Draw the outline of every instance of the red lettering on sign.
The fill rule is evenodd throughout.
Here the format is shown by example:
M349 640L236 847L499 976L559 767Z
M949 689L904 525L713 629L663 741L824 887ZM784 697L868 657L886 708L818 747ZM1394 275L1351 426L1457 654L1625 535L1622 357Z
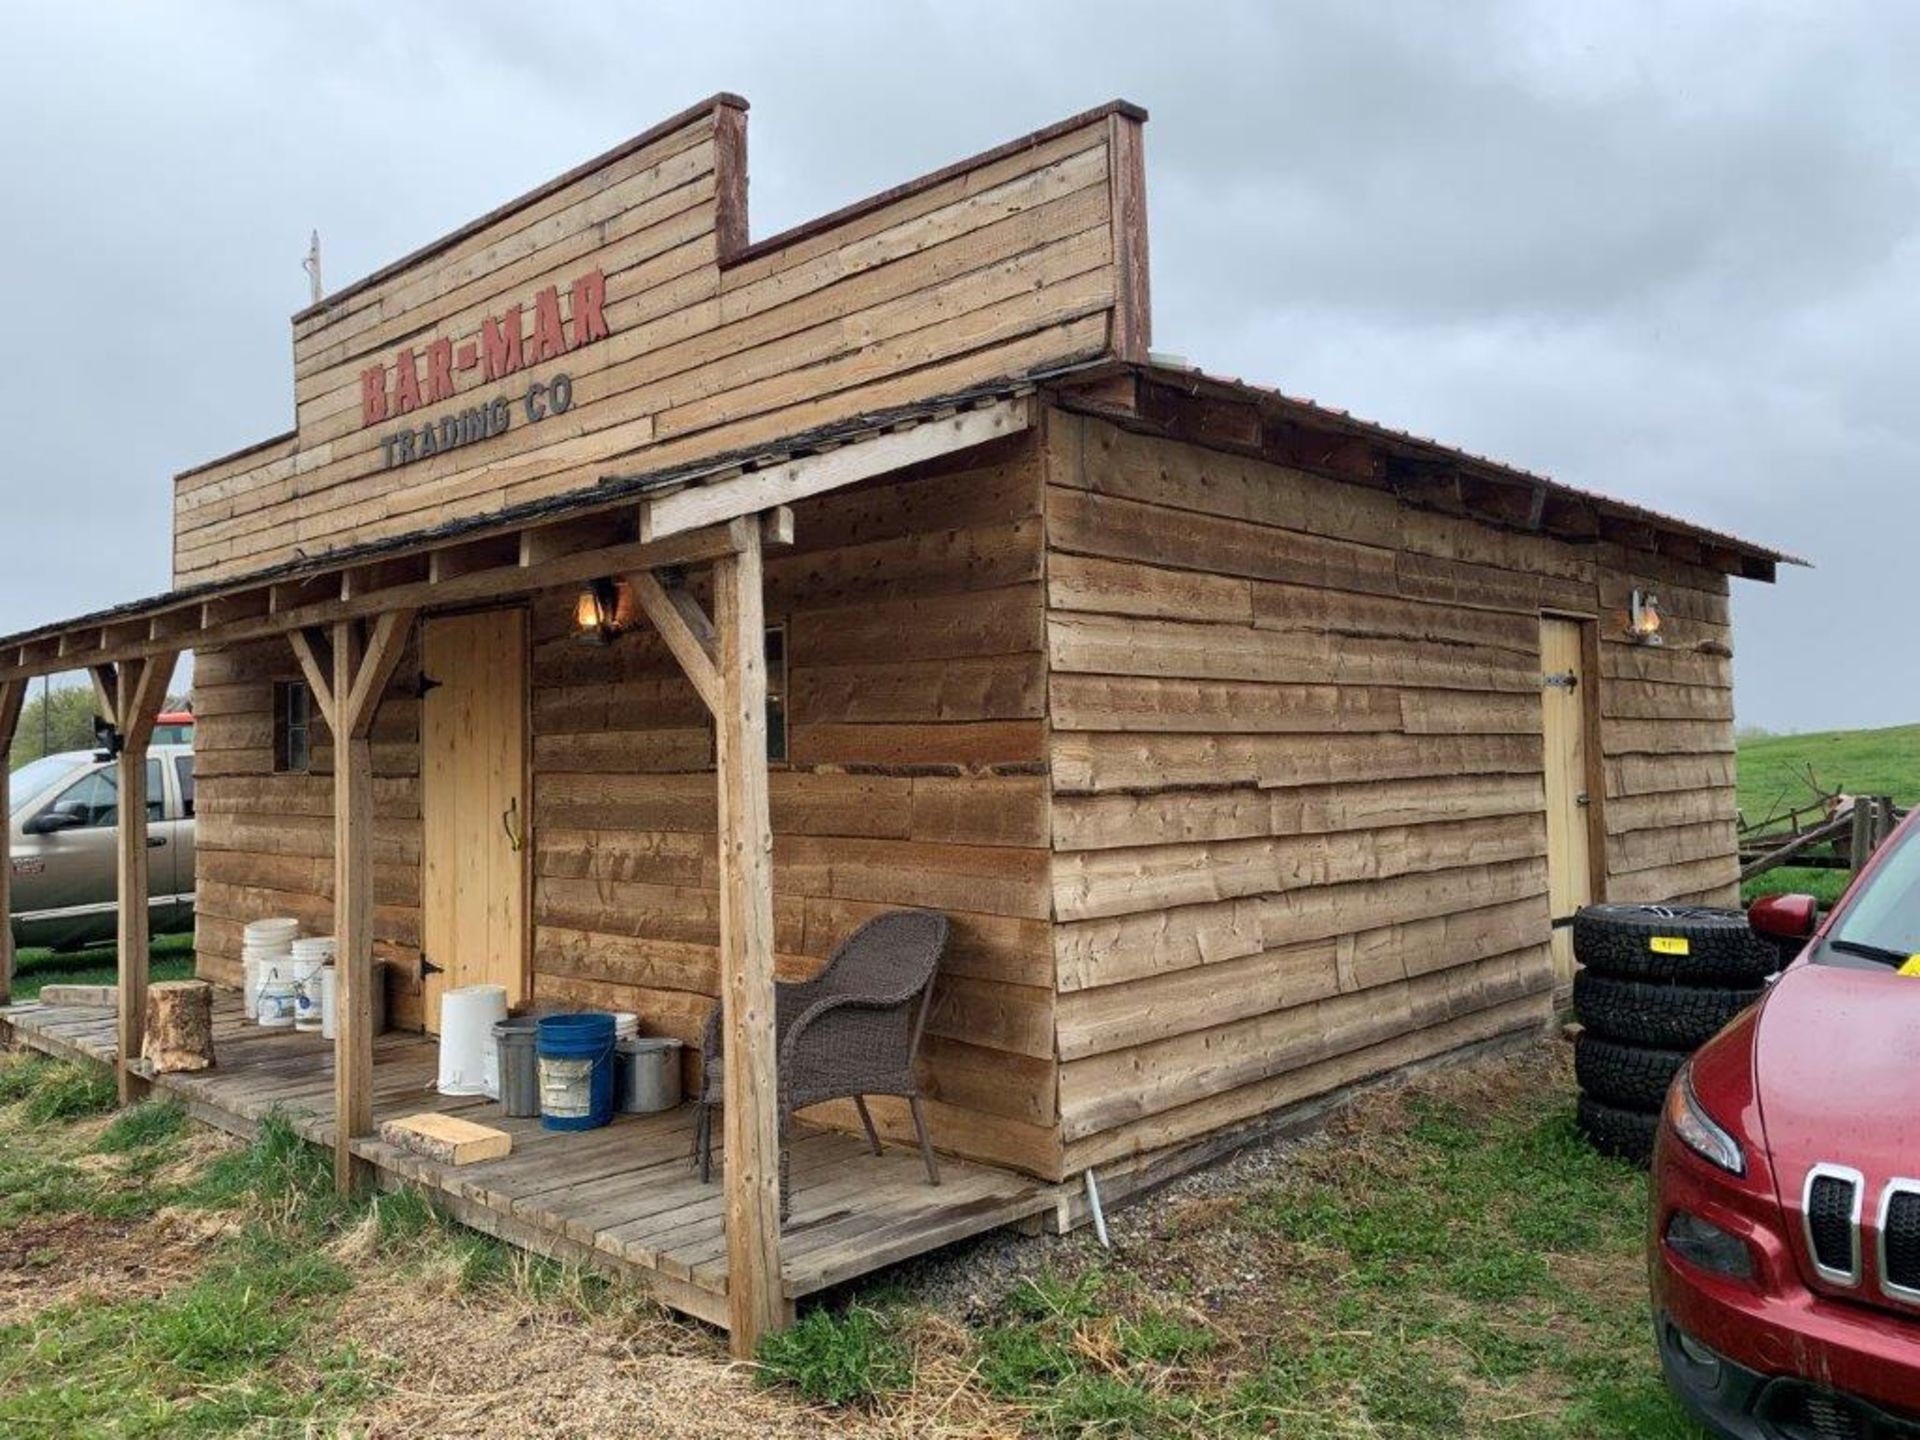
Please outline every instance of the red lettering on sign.
M419 408L421 399L415 352L412 348L403 348L395 353L395 382L394 403L395 413L403 414Z
M497 321L491 316L482 321L482 336L486 379L494 380L517 371L522 365L522 307L516 304L503 312Z
M556 286L548 286L537 293L534 341L534 363L540 363L565 355L567 348L562 323Z
M361 378L363 425L378 423L387 417L388 408L385 378L385 367L381 365L363 370Z
M481 320L478 336L458 341L446 336L395 351L391 365L367 367L361 374L362 425L369 425L453 399L458 391L457 375L480 369L487 381L497 381L524 368L554 360L581 346L610 337L606 312L606 276L597 267L574 278L566 287L569 299L563 313L560 284L548 285L534 294L531 334L527 328L524 301ZM427 367L424 382L419 368L422 349Z
M577 347L608 336L609 330L604 316L605 278L603 272L596 268L575 280L571 288L572 347Z
M427 346L428 386L427 403L431 404L452 398L455 390L452 377L453 347L451 340L444 338L436 338Z

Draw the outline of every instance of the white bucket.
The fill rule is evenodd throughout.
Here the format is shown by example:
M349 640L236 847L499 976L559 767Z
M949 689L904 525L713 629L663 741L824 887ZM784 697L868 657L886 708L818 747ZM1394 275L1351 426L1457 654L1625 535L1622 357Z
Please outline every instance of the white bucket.
M498 985L474 985L447 990L441 995L438 1089L442 1095L463 1095L498 1094L497 1053L493 1051L492 1025L507 1018L508 1008L505 987ZM492 1059L493 1085L488 1092L488 1059Z
M290 942L298 935L299 921L293 917L278 917L249 922L243 929L243 942L249 945L278 948Z
M301 1031L320 1032L323 1028L323 1000L321 989L322 960L317 957L303 958L297 952L290 962L292 983L295 991L295 1027Z
M639 1016L633 1012L613 1012L616 1040L633 1038L638 1035Z
M258 1015L258 993L265 963L258 955L246 954L243 958L243 1012L246 1020L256 1020Z
M296 1018L296 990L291 981L277 966L269 968L259 993L257 1019L262 1028L293 1028Z

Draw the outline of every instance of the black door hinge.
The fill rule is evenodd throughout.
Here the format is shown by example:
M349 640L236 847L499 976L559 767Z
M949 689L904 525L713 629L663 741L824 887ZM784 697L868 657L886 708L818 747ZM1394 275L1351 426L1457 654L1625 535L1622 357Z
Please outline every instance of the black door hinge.
M444 683L427 675L423 670L417 678L414 690L415 698L424 699L432 689L438 688Z
M444 968L430 961L423 951L420 957L420 978L423 983L428 976L444 973Z

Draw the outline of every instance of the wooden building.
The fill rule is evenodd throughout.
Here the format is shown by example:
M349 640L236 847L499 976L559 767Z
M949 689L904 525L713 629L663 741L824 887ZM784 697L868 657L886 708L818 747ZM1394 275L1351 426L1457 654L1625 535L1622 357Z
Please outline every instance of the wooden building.
M199 973L235 985L243 924L279 913L340 933L354 1011L333 1070L343 1176L372 1119L368 986L381 975L396 1026L431 1030L442 986L498 980L515 995L637 1011L647 1029L694 1039L718 996L728 1003L727 1316L744 1342L781 1318L780 1233L771 1213L770 976L803 974L859 920L891 906L938 907L954 924L923 1056L936 1146L1044 1182L1163 1174L1362 1079L1542 1026L1571 967L1554 925L1588 898L1731 900L1736 876L1729 577L1773 580L1777 552L1152 354L1141 110L1116 102L766 240L748 241L744 101L719 95L294 316L294 428L176 477L173 593L0 640L1 721L33 674L89 666L129 742L123 884L143 887L138 742L179 649L195 651ZM123 975L122 1054L143 980Z

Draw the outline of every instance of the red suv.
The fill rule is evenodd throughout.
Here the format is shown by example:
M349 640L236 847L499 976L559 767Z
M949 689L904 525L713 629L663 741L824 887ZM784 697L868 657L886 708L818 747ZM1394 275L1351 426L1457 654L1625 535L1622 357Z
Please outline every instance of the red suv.
M1880 851L1819 929L1810 896L1775 897L1757 902L1750 913L1756 931L1808 943L1760 1001L1696 1053L1669 1089L1655 1148L1650 1267L1657 1339L1668 1383L1691 1411L1718 1434L1748 1440L1885 1440L1920 1436L1920 959L1920 823L1910 818Z

